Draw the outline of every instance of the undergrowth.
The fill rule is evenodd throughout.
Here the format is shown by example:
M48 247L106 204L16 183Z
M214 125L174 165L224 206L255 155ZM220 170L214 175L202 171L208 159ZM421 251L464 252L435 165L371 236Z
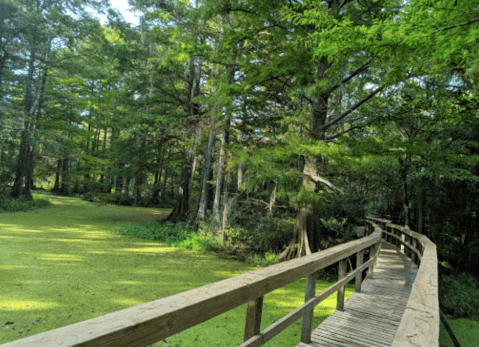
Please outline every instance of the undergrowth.
M32 201L24 198L20 198L16 199L8 198L2 197L4 198L0 198L0 212L9 212L28 211L35 210L40 208L44 208L50 206L50 202L46 198L40 197L34 197Z
M122 234L149 240L161 241L172 247L203 252L208 252L212 251L228 255L233 255L249 264L262 267L277 263L277 255L273 252L258 252L258 249L247 245L244 241L238 238L239 234L237 229L235 230L230 229L226 231L226 239L224 240L215 232L209 227L205 226L195 231L194 228L183 222L173 223L166 222L162 223L133 224L117 231Z
M479 287L477 282L474 277L466 273L456 274L452 273L448 275L444 274L439 277L439 291L441 307L444 313L450 314L455 318L467 317L474 320L479 321Z
M180 244L189 238L195 231L185 223L158 223L152 222L145 224L133 224L119 230L120 234L137 237L149 240L161 241L171 246Z

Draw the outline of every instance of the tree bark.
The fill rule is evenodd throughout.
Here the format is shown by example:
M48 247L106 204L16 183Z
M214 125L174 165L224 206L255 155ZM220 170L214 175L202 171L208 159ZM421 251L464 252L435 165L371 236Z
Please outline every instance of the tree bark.
M57 168L55 174L55 181L53 189L52 187L52 192L56 192L60 190L60 177L62 166L62 159L57 159Z
M214 122L212 119L206 150L205 148L204 159L202 178L200 188L200 194L198 202L198 207L196 215L194 220L194 224L197 225L205 220L206 213L208 206L208 194L209 196L208 187L208 181L212 172L212 164L214 156L215 138Z
M309 204L304 206L300 206L298 210L292 239L284 252L280 254L279 259L289 259L294 256L298 257L312 253L310 243L313 238L315 239L320 237L318 227L320 224L318 213L312 204ZM327 121L328 104L330 92L319 93L312 101L311 106L310 131L309 137L317 139L323 140L325 136L325 131L324 126ZM310 179L313 177L319 177L315 165L315 160L302 156L303 162L303 179L302 184L305 190L313 194L315 190L316 184ZM321 57L317 64L316 78L319 81L325 77L326 70L330 67L326 57ZM318 242L314 241L315 245Z
M69 193L68 174L68 169L69 159L66 155L62 160L62 167L61 180L60 193L63 195L68 195Z
M227 140L227 131L224 129L221 141L220 153L218 163L217 176L215 194L213 205L213 212L215 221L218 223L220 222L220 201L222 193L224 174L224 167L226 164L226 154L225 147Z
M185 154L185 160L181 172L180 183L179 187L177 191L177 200L175 206L169 215L166 220L175 222L179 220L186 220L188 216L189 212L190 190L191 169L189 165L187 156Z

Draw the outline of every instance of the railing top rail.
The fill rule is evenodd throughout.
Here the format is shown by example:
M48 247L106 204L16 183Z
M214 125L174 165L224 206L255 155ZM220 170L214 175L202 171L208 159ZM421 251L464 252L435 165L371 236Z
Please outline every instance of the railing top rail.
M407 227L394 224L389 220L385 219L378 218L372 217L367 217L367 219L374 221L385 223L387 226L401 231L406 234L420 241L423 246L423 247L428 244L434 244L433 242L429 240L426 236L413 231Z
M370 236L303 257L252 271L227 279L181 293L78 323L39 334L2 345L2 347L18 347L22 346L51 347L59 346L106 347L136 347L145 346L163 339L266 294L287 284L307 276L372 245L380 241L382 232L380 228L376 228Z

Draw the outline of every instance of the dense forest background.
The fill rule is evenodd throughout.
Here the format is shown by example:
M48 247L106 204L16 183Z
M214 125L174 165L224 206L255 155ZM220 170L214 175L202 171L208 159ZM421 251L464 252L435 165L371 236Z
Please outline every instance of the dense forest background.
M168 220L210 230L223 239L241 240L258 252L274 251L282 260L304 255L353 238L353 226L361 225L366 214L385 216L427 236L436 244L443 271L467 272L479 278L479 141L478 90L479 5L478 1L422 0L331 0L327 1L265 0L130 0L131 7L142 13L141 24L135 28L100 0L1 0L0 11L0 199L32 199L32 189L47 189L57 194L81 196L91 201L173 208ZM109 20L103 26L95 16L102 12Z

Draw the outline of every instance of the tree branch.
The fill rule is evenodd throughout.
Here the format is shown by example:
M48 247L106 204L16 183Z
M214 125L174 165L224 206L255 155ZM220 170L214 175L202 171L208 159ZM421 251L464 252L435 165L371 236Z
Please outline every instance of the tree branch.
M331 141L351 131L356 129L360 129L370 125L380 117L379 115L378 117L376 117L370 121L366 123L354 126L343 131L335 135L324 139L324 141Z
M343 112L342 114L320 127L319 131L324 131L326 130L343 119L352 112L358 108L384 89L385 87L384 85L379 87L373 91L367 96L362 100L357 103L350 108Z
M321 177L317 174L311 171L308 174L304 173L310 180L316 183L322 183L324 184L333 191L339 192L340 194L345 195L344 191L337 187L327 180Z
M369 66L370 62L368 62L366 63L353 72L347 77L342 80L341 83L335 85L328 89L327 92L329 94L331 93L338 88L339 88L339 86L348 82L356 76L369 68Z
M476 18L467 22L462 23L450 26L445 28L439 29L431 33L431 35L432 35L438 32L443 31L449 30L454 28L468 25L473 23L479 21L479 18Z

